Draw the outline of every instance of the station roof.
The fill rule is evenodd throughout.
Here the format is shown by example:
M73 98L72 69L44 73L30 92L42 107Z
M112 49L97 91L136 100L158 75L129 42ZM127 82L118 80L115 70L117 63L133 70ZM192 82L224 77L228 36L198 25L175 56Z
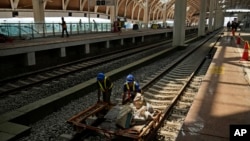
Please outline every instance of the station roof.
M110 13L110 5L104 5L96 6L96 0L40 0L43 5L44 5L45 11L57 11L84 12L88 11L93 13L99 13L109 15ZM108 1L112 1L117 2L117 17L125 17L128 19L138 21L143 21L145 3L147 0L105 0ZM166 19L174 19L174 8L175 0L148 0L149 3L149 21L162 20L165 13L166 13ZM16 11L20 10L24 11L27 10L31 11L33 8L32 4L32 0L0 0L0 11ZM241 8L248 9L250 5L250 0L214 0L217 9L221 9L223 10L228 9L232 9ZM201 0L187 0L187 9L186 20L190 22L197 22L199 17ZM207 4L206 5L206 11L209 12L209 6L211 0L206 0ZM88 7L88 1L90 5L88 9Z

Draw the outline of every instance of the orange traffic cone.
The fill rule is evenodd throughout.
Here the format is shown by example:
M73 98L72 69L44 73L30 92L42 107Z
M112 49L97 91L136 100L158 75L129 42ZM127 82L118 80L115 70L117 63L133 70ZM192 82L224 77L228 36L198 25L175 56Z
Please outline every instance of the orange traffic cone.
M244 50L241 60L242 61L248 61L248 51L249 45L247 41L245 41Z
M241 42L240 33L239 36L237 38L237 44L241 44Z

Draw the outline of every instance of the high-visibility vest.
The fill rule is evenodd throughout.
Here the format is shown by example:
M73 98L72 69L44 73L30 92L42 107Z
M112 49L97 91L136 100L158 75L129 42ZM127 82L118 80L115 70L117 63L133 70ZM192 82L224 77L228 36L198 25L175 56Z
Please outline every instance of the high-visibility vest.
M126 81L126 87L129 92L130 90L130 88L128 83ZM133 82L132 92L133 91L135 91L135 86L136 82Z
M135 90L135 86L136 82L134 80L133 85L132 90L131 90L130 89L128 82L124 83L126 84L126 89L127 87L128 93L127 92L128 95L128 99L130 99L131 95L131 91L132 91L133 93Z
M106 82L107 78L106 76L104 79L104 85L102 85L102 84L99 80L98 83L102 92L106 92L105 91L107 88ZM111 85L108 89L112 88L113 87L113 83L111 83Z
M118 27L122 27L122 25L121 21L118 21Z

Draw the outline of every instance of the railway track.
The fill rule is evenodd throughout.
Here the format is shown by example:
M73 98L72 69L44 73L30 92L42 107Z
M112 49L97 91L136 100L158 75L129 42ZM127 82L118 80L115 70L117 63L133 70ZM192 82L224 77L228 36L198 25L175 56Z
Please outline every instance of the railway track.
M178 135L181 130L182 125L196 94L202 81L203 76L206 72L211 61L210 57L213 52L213 47L205 49L210 44L206 43L204 46L199 49L183 59L180 63L170 70L166 70L163 72L167 72L166 75L161 74L154 74L162 76L155 84L147 89L144 94L146 100L156 109L161 110L164 114L163 119L159 127L159 130L157 130L156 135L152 134L149 139L155 138L159 141L175 141Z
M56 81L55 79L54 81ZM203 41L202 40L202 42L203 42ZM54 108L55 108L55 107L54 106ZM90 137L91 139L91 136Z
M180 98L176 103L176 104L166 120L164 121L164 125L160 130L158 133L158 140L172 141L176 140L176 139L178 135L182 129L181 128L187 114L193 102L195 96L198 91L205 73L206 73L207 70L209 66L211 60L207 59L209 60L205 60L201 67L197 71L192 77L186 88L183 91L180 96Z
M152 52L156 52L154 51L158 49L163 47L162 46L167 44L171 42L171 40L165 40L160 42L146 45L136 48L135 47L123 49L121 50L108 53L101 55L96 56L87 58L80 60L52 67L37 71L28 73L13 77L0 80L0 96L17 93L17 92L24 91L28 88L38 85L40 85L50 81L56 80L60 78L65 77L72 74L74 75L75 73L89 69L105 63L129 56L134 55L134 54L152 50ZM194 38L196 34L191 34L186 38L189 39Z
M192 104L194 97L197 92L202 81L203 76L206 72L211 61L210 57L212 56L214 52L213 48L220 36L211 39L205 44L190 51L178 58L178 59L157 72L148 78L146 78L145 82L142 82L144 93L143 93L145 100L151 104L155 110L159 110L163 113L159 125L147 135L143 136L138 140L143 141L149 141L153 140L164 141L175 141L181 129L184 120ZM88 132L83 133L88 135L83 138L87 138L93 140L97 140L93 136L89 136ZM107 139L110 140L110 138Z
M161 88L157 87L153 87L149 89L149 92L145 93L145 96L148 97L148 101L152 104L155 108L163 110L164 113L166 113L162 126L157 133L157 140L171 141L175 141L178 135L181 130L182 125L192 103L202 81L203 76L206 72L211 60L207 59L202 60L200 64L192 65L192 59L186 59L184 63L185 64L181 64L176 68L165 76L159 81L156 84L161 86ZM161 99L154 97L150 97L148 96L152 95L151 89L158 89L158 91L153 94L162 97L166 97ZM163 105L167 105L167 109L164 109L164 106L159 107L159 103L163 103ZM185 70L179 68L189 68ZM168 91L167 96L166 95L165 91ZM179 75L175 74L179 71ZM188 63L191 65L186 65ZM156 102L158 105L155 105Z
M55 80L59 78L65 77L71 74L72 74L89 69L108 62L129 56L133 54L139 53L151 50L157 50L157 48L161 48L163 47L158 47L170 42L170 40L166 40L168 41L164 41L150 45L145 46L137 48L129 48L118 51L113 52L106 54L85 59L78 61L73 62L46 69L31 73L20 76L15 77L8 79L2 80L0 83L0 96L2 96L19 92L28 88L51 81Z

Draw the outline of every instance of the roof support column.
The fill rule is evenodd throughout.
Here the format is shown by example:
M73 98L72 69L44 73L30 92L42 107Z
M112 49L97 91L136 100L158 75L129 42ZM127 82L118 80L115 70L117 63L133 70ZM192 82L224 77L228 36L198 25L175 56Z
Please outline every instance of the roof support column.
M144 4L144 15L143 19L145 26L146 30L148 28L149 16L149 0L146 0Z
M215 23L216 21L215 25L215 29L217 29L221 27L221 25L222 21L220 21L224 19L221 13L221 10L220 9L216 9L216 11L214 11L218 14L215 15Z
M34 20L35 23L39 23L41 24L36 24L36 30L40 32L41 32L45 31L43 29L44 26L43 25L45 22L44 6L43 1L45 0L32 0Z
M20 0L10 0L11 5L12 9L13 10L17 9L19 1Z
M214 11L214 0L210 0L209 13L209 21L208 30L209 32L213 32L213 25Z
M215 14L216 12L215 17L215 29L216 29L220 28L223 24L222 25L224 18L222 12L222 11L219 6L218 3L219 2L214 3L217 5L215 5L216 9L215 7Z
M206 9L206 5L207 1L206 3L207 0L201 0L200 5L201 6L200 11L199 19L198 30L198 36L200 37L201 36L205 36L205 23Z
M218 10L217 7L217 3L218 2L214 1L214 23L213 30L216 30L218 25L218 12L217 14Z
M185 31L186 15L186 10L187 0L177 0L175 1L174 18L174 24L175 26L173 28L173 45L174 47L179 46L184 46L185 35Z
M163 19L163 27L166 28L167 26L166 19L167 21L167 14L166 3L164 6Z
M113 22L116 21L115 16L115 6L110 6L110 20L111 24L115 23Z
M110 6L110 20L112 25L114 22L115 21L117 21L117 17L118 11L117 4L118 6L117 0L114 0L114 5L112 6Z

